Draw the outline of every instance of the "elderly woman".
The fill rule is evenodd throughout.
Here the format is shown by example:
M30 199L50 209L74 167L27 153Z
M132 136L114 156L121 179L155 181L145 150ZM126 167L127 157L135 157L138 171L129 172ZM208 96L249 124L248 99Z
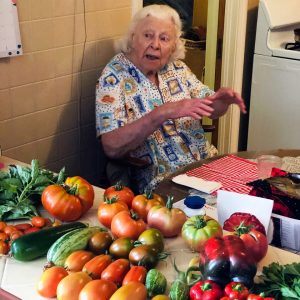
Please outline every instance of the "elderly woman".
M121 52L112 58L103 71L96 88L96 123L97 135L100 137L105 154L114 160L128 155L148 161L148 167L136 169L132 175L140 192L146 188L153 188L167 175L179 168L198 160L207 158L217 153L216 149L206 140L199 120L203 117L218 118L226 112L230 104L237 104L245 114L245 105L240 95L228 88L222 88L215 93L197 79L187 66L178 59L183 59L185 51L183 42L180 38L182 25L179 16L175 10L165 5L151 5L143 8L135 15L127 34L120 44Z

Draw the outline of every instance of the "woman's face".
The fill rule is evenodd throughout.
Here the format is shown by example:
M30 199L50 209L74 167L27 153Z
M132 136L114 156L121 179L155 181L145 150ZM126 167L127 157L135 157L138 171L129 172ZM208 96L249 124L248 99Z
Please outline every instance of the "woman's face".
M156 73L158 71L168 62L171 55L175 48L176 33L174 23L170 20L163 20L150 16L149 16L139 22L135 31L132 37L132 49L129 55L130 60L147 76L152 73Z

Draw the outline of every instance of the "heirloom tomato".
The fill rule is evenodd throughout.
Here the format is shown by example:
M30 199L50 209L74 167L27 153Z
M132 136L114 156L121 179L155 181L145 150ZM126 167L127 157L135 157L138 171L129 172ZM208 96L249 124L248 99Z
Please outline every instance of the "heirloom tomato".
M105 226L109 228L111 227L111 222L114 216L118 213L122 211L128 211L128 207L126 203L122 201L118 201L116 197L112 198L107 198L105 197L103 202L99 205L97 215L99 222Z
M102 279L96 279L98 280L93 280L87 283L80 292L79 296L79 300L109 300L110 298L114 293L117 289L117 285L114 283L110 281Z
M71 300L78 299L80 292L85 285L93 279L84 272L74 272L76 273L71 273L62 279L59 283L57 287L57 300Z
M165 204L163 198L157 194L153 193L151 190L147 190L144 194L138 195L133 198L132 203L132 209L145 221L147 221L147 216L150 209L154 206L159 205L163 205Z
M78 176L73 177L68 177L65 182L64 186L58 185L51 185L45 188L42 194L42 203L45 209L53 216L61 221L74 221L79 219L86 211L92 207L94 199L94 193L93 186L84 179Z
M111 230L113 235L118 238L121 237L128 237L134 240L136 240L143 231L145 231L147 225L146 224L143 220L138 218L138 217L134 212L126 211L121 211L113 217L111 224Z
M122 237L117 239L110 245L109 250L109 254L116 258L128 258L130 252L134 247L134 240L130 238L126 237Z
M134 193L133 192L129 187L123 186L121 182L118 182L117 184L106 189L104 193L104 197L109 198L107 199L115 198L119 201L122 201L126 203L129 208L131 208L132 201L134 197Z
M130 263L128 259L122 259L122 258L114 261L105 268L101 274L101 279L105 279L113 282L119 286L121 285L124 278L130 268Z
M182 229L182 237L192 250L196 251L200 251L203 247L204 243L211 237L222 237L223 234L221 225L214 219L213 219L208 216L204 215L205 216L194 216L190 218L183 224Z
M49 298L53 298L56 297L57 286L62 279L68 275L68 272L62 267L58 266L54 266L52 267L47 269L43 272L41 277L40 278L37 285L37 291L41 296Z
M113 241L112 237L111 237L110 233L103 231L95 233L89 240L88 243L88 250L89 250L96 254L100 254L104 253L108 250L110 246Z
M142 232L138 238L138 241L142 243L143 244L148 245L155 249L156 252L162 252L164 249L164 239L162 233L157 229L154 228L150 228Z
M178 235L181 231L182 226L185 222L187 218L185 214L181 209L177 208L173 208L173 197L169 197L165 206L160 205L152 207L148 213L147 220L148 226L157 229L162 233L164 237L173 237Z
M137 300L146 300L147 298L147 291L145 285L141 283L137 282L131 282L121 287L114 293L110 299L111 300L128 300L132 299Z

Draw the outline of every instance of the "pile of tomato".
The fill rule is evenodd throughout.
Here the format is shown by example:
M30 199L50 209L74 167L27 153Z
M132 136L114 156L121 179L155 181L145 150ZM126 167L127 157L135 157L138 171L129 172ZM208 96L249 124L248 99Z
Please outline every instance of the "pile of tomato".
M45 218L40 216L33 216L30 220L30 222L16 224L12 225L13 224L7 224L6 222L0 221L0 254L5 255L9 253L11 243L16 239L23 235L34 232L46 227L55 226L61 223L56 221L52 222L49 218Z

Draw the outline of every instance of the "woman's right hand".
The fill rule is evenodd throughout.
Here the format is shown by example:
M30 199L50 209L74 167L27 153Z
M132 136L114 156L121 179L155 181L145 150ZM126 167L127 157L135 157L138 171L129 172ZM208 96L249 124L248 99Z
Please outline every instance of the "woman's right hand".
M162 105L157 108L165 117L167 119L174 119L184 117L191 117L198 120L205 116L209 118L214 110L211 106L212 102L211 100L205 99L194 98L192 99L184 99L179 101L173 102L168 102Z

